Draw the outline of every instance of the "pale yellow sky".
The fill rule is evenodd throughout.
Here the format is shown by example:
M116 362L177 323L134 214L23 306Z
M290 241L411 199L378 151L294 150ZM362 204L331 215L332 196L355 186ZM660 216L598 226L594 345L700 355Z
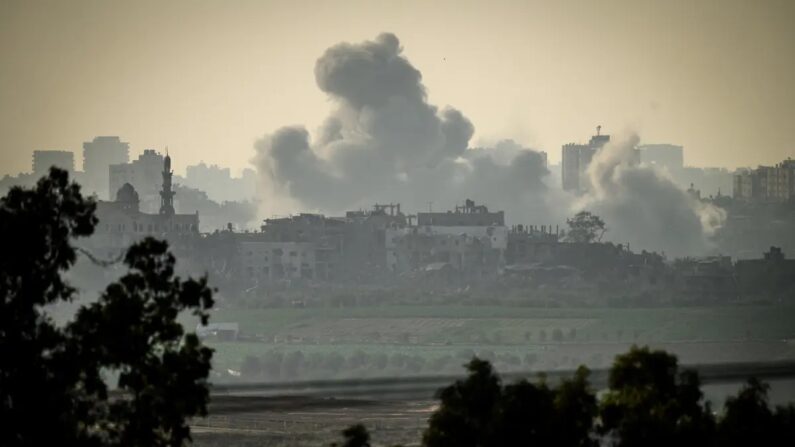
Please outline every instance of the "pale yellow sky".
M130 144L133 157L148 147L171 149L178 172L201 160L240 169L249 165L255 139L283 125L303 124L313 132L332 106L315 85L313 64L326 48L341 41L360 42L385 31L397 34L410 61L422 72L431 104L450 105L462 111L475 124L475 146L508 137L548 152L553 163L559 159L561 143L586 140L598 123L608 132L635 130L645 142L667 142L685 145L686 164L738 166L774 163L795 154L793 135L795 110L795 1L646 1L640 0L479 2L453 1L269 1L62 1L0 1L0 175L29 170L33 149L63 149L76 151L79 168L83 142L97 135L119 135Z

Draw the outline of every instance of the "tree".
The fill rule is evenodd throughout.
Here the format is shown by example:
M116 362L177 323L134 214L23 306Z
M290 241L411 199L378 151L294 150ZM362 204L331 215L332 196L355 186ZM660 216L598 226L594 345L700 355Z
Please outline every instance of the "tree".
M0 445L81 445L178 446L191 437L185 418L205 414L209 394L206 380L210 369L211 349L202 346L195 334L186 334L176 319L180 312L191 311L205 324L213 295L204 278L183 280L174 276L175 258L169 253L165 242L147 239L130 247L123 261L131 271L107 287L97 302L80 308L74 320L63 327L57 326L42 308L47 305L74 299L76 291L61 277L76 261L76 250L71 244L73 239L90 235L96 224L94 200L83 198L78 185L69 182L66 172L55 168L32 189L14 188L0 200L0 236L4 249L0 251L0 422ZM117 391L111 398L106 378L116 376Z
M44 444L50 438L76 439L76 421L72 416L72 399L65 390L72 387L76 379L70 359L63 354L64 334L41 310L44 305L71 300L76 290L63 281L61 273L75 263L76 254L68 238L90 235L96 223L93 200L82 198L78 186L68 183L66 172L55 170L39 181L34 189L13 188L0 201L0 313L0 430L0 445ZM47 421L48 429L43 431L41 421Z
M768 398L769 386L752 377L740 391L737 395L727 399L723 416L719 419L718 430L718 445L729 447L754 445L781 446L788 446L795 445L795 406L791 404L787 406L779 406L774 411L769 407Z
M436 395L440 400L440 407L430 416L429 425L423 435L423 445L430 447L471 447L488 446L492 435L492 421L501 397L502 392L500 380L489 362L474 357L466 366L469 373L468 377L440 390Z
M663 351L654 351L633 346L628 353L618 356L609 372L609 390L599 401L588 381L590 371L582 365L571 378L563 379L557 388L549 387L543 377L537 384L522 380L504 387L489 362L475 358L467 364L468 377L440 390L437 395L441 403L431 416L422 441L425 447L496 447L519 445L577 447L595 447L601 445L626 446L745 446L753 444L779 446L795 445L795 404L770 410L767 400L768 386L753 379L735 396L727 401L726 410L717 427L709 405L703 398L697 373L680 371L676 357ZM356 436L367 443L369 437Z
M586 243L590 243L594 241L600 241L606 230L604 221L599 217L587 211L579 211L573 218L567 219L567 224L569 229L566 235L566 240L570 242Z
M101 438L112 445L135 446L178 446L191 436L185 417L205 414L209 395L207 379L211 366L212 350L202 345L195 334L185 334L182 326L176 319L179 313L192 310L203 324L207 324L208 310L213 304L211 290L207 287L206 279L184 281L174 275L175 258L168 251L166 242L148 238L129 247L124 261L131 271L108 286L98 301L80 309L74 321L67 326L66 352L72 355L80 371L79 389L84 394L78 402L92 417L94 424L107 426ZM105 369L118 372L117 390L126 398L108 399L107 385L100 374Z
M554 404L554 391L543 382L535 385L525 379L504 388L493 423L493 434L487 445L496 447L502 445L528 445L553 446L556 436L556 414Z
M342 431L341 433L344 439L344 443L340 446L335 442L331 443L331 447L370 447L370 435L365 426L361 424L355 424ZM401 447L399 444L392 447Z
M623 447L645 446L650 447L682 444L689 445L708 445L714 437L714 423L709 404L704 402L697 373L690 371L679 372L676 357L663 351L653 351L633 346L629 352L617 357L609 373L609 389L601 403L600 413L602 434L614 437L617 445Z
M577 447L594 447L599 445L594 436L594 420L598 412L597 398L589 383L588 379L590 372L586 367L580 366L571 379L564 379L556 391L554 404L557 415L557 441L555 445Z
M345 441L340 447L370 447L370 435L364 425L360 424L355 424L342 431L342 434ZM332 446L336 446L335 442Z
M740 391L737 396L729 397L725 405L725 412L719 423L719 437L721 446L774 445L775 436L772 429L774 416L768 405L768 396L769 386L760 382L753 377Z
M439 391L441 402L438 410L432 415L422 443L429 447L464 446L496 447L515 445L528 445L574 447L592 447L596 445L593 435L593 422L597 412L596 398L588 382L589 371L582 366L572 379L563 380L557 388L550 388L543 379L538 384L524 380L502 387L499 378L486 361L474 359L468 364L469 377Z

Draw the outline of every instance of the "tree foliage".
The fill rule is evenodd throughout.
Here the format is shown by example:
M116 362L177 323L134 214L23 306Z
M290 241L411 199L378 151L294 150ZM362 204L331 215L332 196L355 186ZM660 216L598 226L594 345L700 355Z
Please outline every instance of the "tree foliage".
M723 413L716 416L704 399L697 373L680 369L676 357L666 352L634 347L630 351L617 357L609 372L607 392L598 399L588 380L589 371L581 366L571 378L562 380L557 387L550 387L543 378L537 383L521 380L513 384L503 385L499 376L487 361L475 358L467 366L468 376L442 389L437 394L441 404L431 416L421 442L425 447L481 447L521 445L595 447L599 445L628 446L745 446L749 445L782 446L795 445L795 405L778 407L774 410L768 405L766 385L752 378L737 396L729 398Z
M73 239L90 235L96 224L94 201L83 197L78 186L69 182L66 172L54 168L31 189L14 188L0 200L0 235L4 249L0 253L0 424L0 445L71 445L178 446L190 438L186 417L206 414L211 350L201 345L195 334L186 334L176 319L181 311L192 311L205 324L213 295L204 278L183 280L173 274L175 261L165 242L147 238L129 248L123 261L131 271L106 288L99 300L80 309L73 321L60 328L47 316L44 306L74 299L76 290L61 277L77 260ZM117 377L115 389L109 390L107 377Z
M480 447L513 445L586 446L596 445L590 435L597 407L596 400L588 382L589 371L583 367L578 370L574 378L562 381L558 388L551 388L542 380L538 384L523 380L504 387L488 362L474 358L467 366L469 377L441 390L438 395L441 401L439 408L430 418L428 427L423 436L423 445L431 447L465 446Z
M344 441L340 447L370 447L370 435L364 425L360 424L355 424L343 430L341 433L344 439ZM332 443L332 447L338 447L337 443Z
M439 409L431 416L428 428L423 436L424 444L430 446L447 446L470 447L491 445L490 440L493 434L493 423L502 394L501 382L488 361L473 358L466 367L469 373L468 377L440 390L437 395L441 402Z
M679 371L676 357L663 351L652 351L647 348L633 347L628 353L617 356L609 374L609 390L601 402L601 432L617 440L616 445L624 447L645 446L667 446L682 443L689 445L707 445L714 436L715 426L710 407L703 399L698 374L692 371Z
M727 399L725 413L719 424L719 432L718 445L728 447L755 445L776 446L790 446L795 445L795 405L780 406L773 410L769 407L768 398L769 386L753 378L751 378L736 396Z
M567 219L568 231L566 235L566 240L570 242L589 243L596 241L600 241L606 229L604 221L598 216L586 211L579 211L573 218Z

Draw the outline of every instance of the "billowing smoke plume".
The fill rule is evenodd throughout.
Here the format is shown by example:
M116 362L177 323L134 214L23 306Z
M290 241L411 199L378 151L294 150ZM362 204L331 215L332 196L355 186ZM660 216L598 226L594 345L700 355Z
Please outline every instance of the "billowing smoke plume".
M635 251L642 249L665 252L673 256L703 254L709 247L709 239L725 220L725 212L721 208L701 202L679 187L665 174L652 167L638 164L634 152L639 139L634 135L607 145L597 153L589 166L587 174L590 182L590 191L576 203L575 208L589 210L602 217L608 225L609 230L605 237L616 242L628 242Z
M357 44L341 43L330 48L316 61L315 74L317 86L333 100L336 109L326 120L314 141L304 127L284 127L256 142L256 163L260 173L271 187L297 201L301 208L333 213L351 209L369 208L374 202L400 202L409 210L427 209L429 201L438 209L448 209L468 197L496 208L509 210L513 217L523 216L530 220L535 213L547 219L549 214L539 211L547 199L544 178L548 173L545 158L539 153L508 142L503 143L498 157L492 156L492 151L467 149L474 130L472 123L460 112L452 108L439 109L428 103L420 72L404 57L397 37L392 34L381 34L375 40Z
M316 85L331 98L335 107L313 140L305 127L284 127L256 142L256 165L268 188L293 201L290 206L273 212L310 210L334 214L353 209L368 209L375 203L400 202L406 210L424 210L431 201L435 209L449 209L467 197L505 211L511 223L557 224L581 208L600 214L610 228L605 237L616 242L629 242L633 248L664 251L671 255L700 253L708 247L708 239L725 217L722 210L694 199L662 173L631 162L637 137L607 146L596 155L589 169L590 192L578 200L557 188L547 188L548 172L544 156L508 140L487 149L468 148L475 127L461 112L452 108L440 109L428 103L420 72L404 57L397 36L383 33L374 40L356 44L342 43L328 49L315 64Z

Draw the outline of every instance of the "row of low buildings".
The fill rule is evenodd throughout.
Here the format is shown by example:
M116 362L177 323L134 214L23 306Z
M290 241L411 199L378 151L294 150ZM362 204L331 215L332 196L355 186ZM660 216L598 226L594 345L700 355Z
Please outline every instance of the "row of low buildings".
M553 286L564 286L579 281L594 283L616 280L617 287L628 281L650 288L681 290L680 296L730 295L739 288L749 293L769 276L789 288L786 278L795 278L795 263L785 259L781 251L771 250L763 260L733 262L727 257L687 260L668 265L661 256L651 253L633 253L628 248L611 244L581 244L562 242L563 232L549 225L506 225L505 214L469 200L449 211L405 214L399 204L377 204L370 210L350 211L340 217L306 214L267 219L258 232L217 231L206 235L200 232L199 213L181 214L174 210L175 195L170 156L147 154L160 160L158 180L150 180L158 185L159 209L152 211L140 209L141 197L129 181L119 187L113 201L99 201L97 209L99 222L95 233L87 244L95 253L115 254L146 235L167 239L180 258L212 274L221 273L240 288L251 289L303 282L315 283L382 284L400 279L410 282L431 279L440 284L518 279L520 283L549 283Z
M267 219L258 232L219 231L209 234L199 233L199 214L179 214L174 211L170 157L165 156L161 168L160 210L152 214L139 209L140 200L134 187L127 182L118 189L115 201L100 201L97 210L99 222L95 233L85 245L95 253L105 257L119 253L136 240L151 236L168 240L180 260L225 281L223 289L231 295L275 287L318 284L384 285L389 284L448 286L467 284L500 284L504 287L543 287L560 290L580 290L584 296L614 296L631 293L693 301L744 297L775 298L795 291L795 260L787 260L780 249L773 248L761 259L736 261L721 256L668 262L655 253L635 253L620 245L596 243L588 244L562 242L563 233L558 227L525 225L506 226L504 212L490 210L469 200L447 212L404 214L399 204L378 204L368 211L352 211L338 217L309 214Z
M504 263L509 231L505 224L504 211L492 212L470 200L448 212L404 214L399 204L377 204L369 211L348 211L344 216L333 217L316 214L304 214L266 219L258 232L217 231L210 234L200 234L199 213L181 214L174 211L175 193L173 189L170 157L147 151L139 159L151 174L147 178L117 175L126 182L118 186L114 201L99 201L97 209L98 225L87 245L97 253L114 254L147 235L167 239L178 253L209 270L224 270L250 286L274 284L298 280L315 281L368 282L436 266L442 270L451 269L481 276L493 276ZM151 183L143 192L150 199L159 195L160 210L141 209L142 198L134 184L145 180ZM119 171L130 172L128 165L119 165ZM157 165L159 181L155 179L154 169ZM158 191L151 184L161 184Z
M448 212L407 215L402 212L399 204L376 204L371 211L348 211L345 216L331 217L314 214L302 214L287 217L267 219L259 232L236 234L241 270L251 283L263 283L294 279L367 282L425 269L451 269L479 275L495 274L504 261L507 236L503 212L490 212L486 207L467 200L464 205Z
M679 282L678 299L689 301L724 299L728 297L737 297L767 300L778 300L791 299L795 290L795 259L787 259L780 247L771 247L759 259L741 259L734 262L727 256L714 256L697 259L688 258L678 260L673 263L673 270Z

